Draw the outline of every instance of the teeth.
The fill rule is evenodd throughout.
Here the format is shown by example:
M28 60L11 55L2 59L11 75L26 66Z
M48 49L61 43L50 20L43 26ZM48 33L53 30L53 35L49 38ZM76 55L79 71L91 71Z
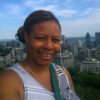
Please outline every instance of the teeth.
M48 57L52 55L44 54L42 55L44 56L48 56Z
M46 56L50 56L52 55L48 55Z

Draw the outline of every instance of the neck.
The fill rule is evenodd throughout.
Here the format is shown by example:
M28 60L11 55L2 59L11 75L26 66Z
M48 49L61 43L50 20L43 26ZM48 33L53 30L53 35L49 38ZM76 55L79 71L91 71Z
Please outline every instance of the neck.
M50 71L49 70L49 64L47 65L43 65L35 63L29 59L27 57L22 63L26 68L30 67L31 71L37 73L41 73Z

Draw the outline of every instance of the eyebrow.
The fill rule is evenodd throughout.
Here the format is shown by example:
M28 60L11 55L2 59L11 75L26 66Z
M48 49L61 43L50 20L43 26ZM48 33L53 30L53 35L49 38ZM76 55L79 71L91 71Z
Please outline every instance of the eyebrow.
M37 33L36 32L37 36L42 36L40 35L48 37L48 34L44 33L46 34L42 33ZM55 35L52 37L61 37L61 35Z

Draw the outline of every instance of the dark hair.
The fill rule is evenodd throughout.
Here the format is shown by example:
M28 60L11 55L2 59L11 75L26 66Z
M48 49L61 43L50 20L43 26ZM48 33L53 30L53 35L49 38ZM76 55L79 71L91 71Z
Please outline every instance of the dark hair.
M26 19L23 26L19 28L16 35L16 39L20 41L25 44L25 41L23 35L24 31L26 31L29 35L30 33L30 29L31 31L32 26L38 23L46 21L54 21L58 24L60 29L61 29L61 28L60 24L58 20L54 15L54 14L49 11L43 10L37 10L39 11L32 12Z
M23 35L24 37L24 27L22 25L18 30L16 35L15 36L16 39L25 44L25 41Z

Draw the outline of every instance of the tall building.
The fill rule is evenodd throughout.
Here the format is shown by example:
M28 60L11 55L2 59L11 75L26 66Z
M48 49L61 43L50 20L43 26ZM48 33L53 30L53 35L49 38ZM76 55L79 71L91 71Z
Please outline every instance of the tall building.
M86 46L87 48L91 48L91 41L89 32L87 32L86 37Z
M100 45L100 32L96 32L95 34L95 38L96 46Z
M78 49L83 47L83 44L81 40L79 40L75 41L71 46L71 49L70 50L73 54L73 55L75 59L78 55Z
M66 39L64 35L61 36L62 44L65 44L65 41Z

